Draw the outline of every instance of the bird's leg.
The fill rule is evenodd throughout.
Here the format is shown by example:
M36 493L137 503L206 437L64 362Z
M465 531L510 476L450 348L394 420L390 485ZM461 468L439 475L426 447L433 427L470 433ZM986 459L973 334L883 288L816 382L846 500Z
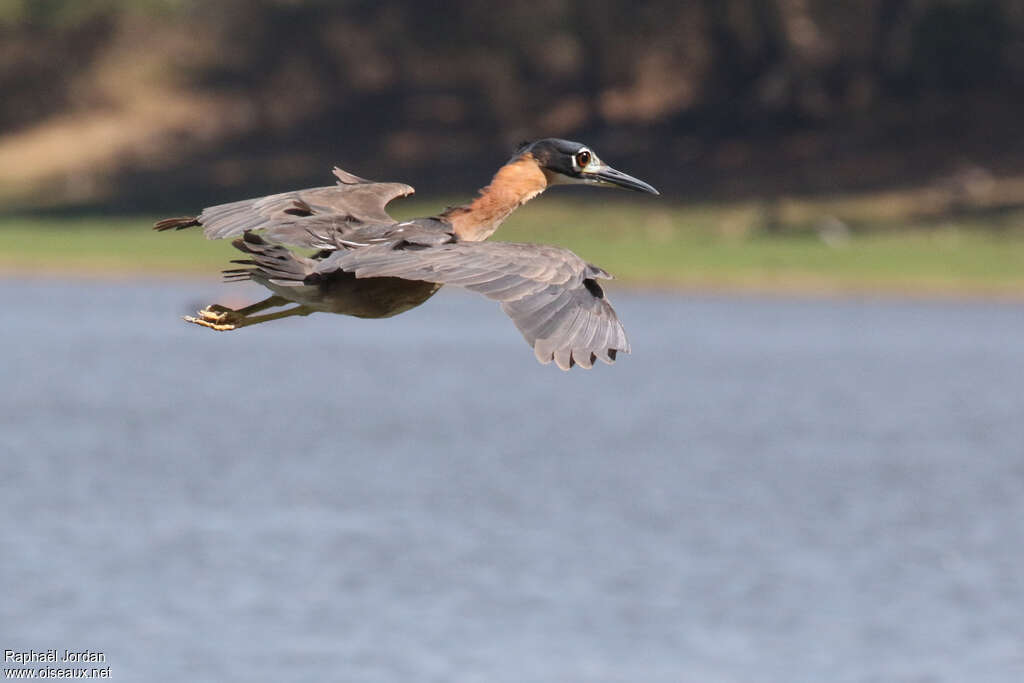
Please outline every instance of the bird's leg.
M237 310L217 304L211 304L197 313L198 319L215 324L231 324L236 323L241 319L252 314L269 308L286 304L288 300L280 296L275 295L263 300Z
M198 313L198 317L187 316L183 318L188 322L220 331L232 330L251 325L296 315L308 315L314 311L306 306L300 305L285 310L259 316L254 316L249 314L288 302L285 298L274 296L258 303L238 310L228 309L222 306L212 305Z
M297 315L302 316L310 315L315 310L303 305L298 305L292 308L277 312L258 316L249 316L242 319L238 326L241 327L270 321Z

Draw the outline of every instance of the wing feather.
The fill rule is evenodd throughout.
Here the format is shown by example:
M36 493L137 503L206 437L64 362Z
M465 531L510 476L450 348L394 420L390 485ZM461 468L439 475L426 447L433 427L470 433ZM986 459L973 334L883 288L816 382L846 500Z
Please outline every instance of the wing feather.
M589 369L597 358L612 363L618 352L630 352L628 340L613 308L593 279L611 277L602 270L588 264L570 251L552 246L494 242L455 242L427 248L404 248L398 243L378 245L335 253L320 263L316 272L324 274L340 270L354 273L358 278L389 277L457 285L499 301L542 363L554 362L567 371L574 363Z
M280 244L321 248L326 243L332 245L350 233L372 226L391 226L397 223L384 209L391 200L413 194L414 188L402 183L384 183L368 181L336 168L334 172L338 179L337 185L303 189L209 207L190 223L202 225L207 239L237 238L247 232L261 232L270 241ZM175 222L162 221L157 228L188 227L179 219Z

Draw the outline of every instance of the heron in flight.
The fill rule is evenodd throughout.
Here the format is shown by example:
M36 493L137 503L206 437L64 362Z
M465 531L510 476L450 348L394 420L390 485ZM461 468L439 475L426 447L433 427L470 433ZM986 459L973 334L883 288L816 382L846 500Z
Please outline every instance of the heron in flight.
M384 210L391 200L413 194L413 187L400 183L368 181L335 167L336 185L288 192L205 208L198 216L164 219L153 226L160 231L201 226L208 239L235 238L232 245L248 257L232 262L244 266L223 271L226 281L252 280L274 292L269 298L236 310L213 303L185 321L224 332L290 316L329 312L365 318L387 318L419 306L446 284L457 285L499 301L542 363L554 362L564 371L575 365L590 369L597 358L612 364L618 353L630 350L624 330L597 280L612 276L566 249L545 245L485 241L514 210L553 185L574 183L619 187L658 195L654 187L608 166L587 145L558 139L544 139L522 145L471 203L446 209L441 215L398 222ZM263 312L276 307L288 307L268 314ZM311 256L288 247L304 248Z

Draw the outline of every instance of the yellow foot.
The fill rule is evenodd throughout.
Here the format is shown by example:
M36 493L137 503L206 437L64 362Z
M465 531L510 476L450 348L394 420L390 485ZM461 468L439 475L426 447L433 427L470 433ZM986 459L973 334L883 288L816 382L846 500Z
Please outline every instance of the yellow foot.
M185 316L183 319L188 322L219 331L227 331L236 329L236 325L232 323L218 323L190 316Z
M223 324L230 322L237 322L241 317L234 310L220 305L213 304L197 312L197 316L201 319L208 322Z
M197 312L198 317L188 316L183 318L188 322L220 331L226 331L236 329L244 316L239 315L236 311L225 307L213 304Z

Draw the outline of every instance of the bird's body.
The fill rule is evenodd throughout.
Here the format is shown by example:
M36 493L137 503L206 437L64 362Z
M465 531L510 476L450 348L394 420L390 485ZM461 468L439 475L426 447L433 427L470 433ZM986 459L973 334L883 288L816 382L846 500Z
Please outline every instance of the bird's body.
M441 284L390 277L357 278L353 273L337 271L315 283L288 287L261 281L267 287L287 300L304 306L312 312L336 313L361 318L386 318L405 312L422 304L441 288Z
M553 184L572 182L615 185L656 193L652 187L607 167L583 145L560 140L543 140L523 146L471 203L451 208L437 216L397 222L386 213L385 206L395 198L413 194L408 184L370 182L336 168L337 185L285 193L206 208L198 217L172 218L156 223L157 231L202 226L208 239L234 238L234 246L249 257L235 262L244 267L224 271L226 280L252 280L272 290L274 296L240 310L212 305L185 320L217 330L230 330L279 318L324 311L364 318L387 318L421 305L445 284L459 285L499 301L544 363L552 361L565 370L575 364L590 368L597 357L612 363L617 353L630 351L624 331L596 279L611 276L567 250L544 245L484 242L514 210ZM256 315L267 309L295 303L294 307L273 313ZM316 249L309 257L293 251L289 246Z

